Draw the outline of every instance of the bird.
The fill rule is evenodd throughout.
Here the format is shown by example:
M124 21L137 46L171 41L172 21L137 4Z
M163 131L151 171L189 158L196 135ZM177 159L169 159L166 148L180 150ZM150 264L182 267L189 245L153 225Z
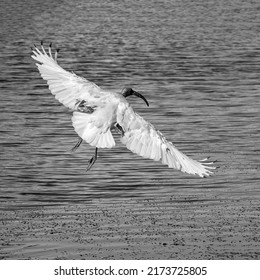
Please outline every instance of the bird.
M52 44L50 43L46 51L41 40L41 47L33 46L31 57L36 61L36 65L42 78L47 81L49 89L56 99L65 106L73 111L72 120L72 124L79 137L77 144L72 149L74 152L81 144L84 141L95 148L95 153L88 162L87 171L91 169L98 157L98 149L105 148L113 148L116 144L112 132L113 130L119 133L121 142L132 152L144 158L152 159L179 171L205 178L213 174L213 170L215 169L214 162L211 162L206 158L199 161L192 159L177 149L174 144L166 139L163 134L141 116L135 112L126 98L133 95L141 99L149 106L148 102L142 94L129 87L123 88L122 92L117 92L103 89L94 83L72 72L67 71L59 65L57 60L59 49L56 49L53 56Z

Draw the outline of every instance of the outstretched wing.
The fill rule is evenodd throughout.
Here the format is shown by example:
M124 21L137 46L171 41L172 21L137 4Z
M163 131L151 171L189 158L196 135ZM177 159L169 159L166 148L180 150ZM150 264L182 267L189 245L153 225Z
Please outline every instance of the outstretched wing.
M52 58L51 45L48 50L48 55L42 45L41 46L42 52L36 47L32 49L33 53L32 58L38 62L36 64L43 79L47 81L50 90L57 100L59 100L62 104L71 109L75 109L75 105L78 100L82 100L97 99L101 94L101 89L95 84L85 79L80 77L73 73L69 72L65 70L57 64L56 59Z
M106 91L102 91L97 85L87 80L65 70L56 63L57 52L54 59L52 55L50 46L47 54L43 46L41 44L41 51L36 47L32 50L33 52L32 58L39 62L36 64L43 79L47 81L51 92L62 104L71 109L74 110L72 120L74 128L78 135L89 144L98 148L112 148L115 144L114 139L109 128L115 123L113 112L115 111L115 102L113 102L113 94Z
M206 160L200 162L190 158L178 150L172 143L167 141L160 131L156 130L150 123L146 121L140 116L133 111L132 107L128 106L125 104L121 104L118 109L117 120L124 132L121 139L122 143L131 151L145 158L152 159L156 161L160 161L170 167L186 173L197 175L204 177L208 176L214 172L210 171L216 167L210 166L212 162L202 162Z

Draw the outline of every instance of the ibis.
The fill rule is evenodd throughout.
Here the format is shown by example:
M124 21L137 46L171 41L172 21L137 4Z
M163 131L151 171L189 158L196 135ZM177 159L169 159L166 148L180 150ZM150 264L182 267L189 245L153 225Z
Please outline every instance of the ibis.
M84 141L95 148L95 154L89 161L86 171L90 170L97 159L98 149L103 148L111 148L115 146L115 141L111 132L113 130L120 134L120 140L128 149L142 157L159 161L171 168L190 174L206 177L213 174L214 167L213 162L209 162L207 158L199 161L192 159L181 152L174 146L172 142L166 140L162 133L151 124L133 110L126 98L133 95L140 98L149 106L148 102L142 94L130 88L124 88L121 93L102 89L94 83L71 72L64 70L57 62L58 50L53 54L51 43L46 50L41 41L41 47L34 46L32 49L32 57L35 61L41 76L47 83L51 92L55 97L59 101L65 106L73 111L72 122L74 128L80 139L72 150L75 151L80 145Z

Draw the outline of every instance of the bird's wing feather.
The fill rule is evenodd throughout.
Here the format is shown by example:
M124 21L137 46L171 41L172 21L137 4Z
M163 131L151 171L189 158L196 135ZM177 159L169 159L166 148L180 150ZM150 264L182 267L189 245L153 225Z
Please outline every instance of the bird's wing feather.
M73 73L69 72L65 70L60 66L57 63L53 58L50 46L48 54L46 52L42 45L42 52L36 46L33 50L32 58L38 62L36 64L43 79L47 81L50 90L57 100L59 100L62 104L71 109L75 109L75 103L79 100L87 100L91 98L98 98L101 94L101 89L95 84L85 79L80 77Z
M213 163L205 162L200 162L190 158L178 150L172 143L167 141L160 131L156 130L149 122L145 121L142 117L135 113L129 105L122 104L121 108L119 107L117 114L117 120L124 132L121 141L131 151L145 158L152 159L156 161L160 161L172 168L182 171L182 172L197 175L204 177L209 176L215 167L209 165Z

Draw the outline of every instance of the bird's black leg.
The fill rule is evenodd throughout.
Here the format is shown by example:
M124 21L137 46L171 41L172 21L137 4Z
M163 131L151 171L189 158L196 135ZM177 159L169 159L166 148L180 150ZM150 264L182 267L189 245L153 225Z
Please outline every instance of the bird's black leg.
M121 133L122 138L124 135L124 131L120 124L117 123L113 126L116 128L117 132Z
M77 143L71 150L71 152L75 152L77 149L81 144L83 140L80 136Z
M96 161L97 159L97 154L98 148L96 148L95 153L95 154L89 161L89 163L86 171L89 171Z

